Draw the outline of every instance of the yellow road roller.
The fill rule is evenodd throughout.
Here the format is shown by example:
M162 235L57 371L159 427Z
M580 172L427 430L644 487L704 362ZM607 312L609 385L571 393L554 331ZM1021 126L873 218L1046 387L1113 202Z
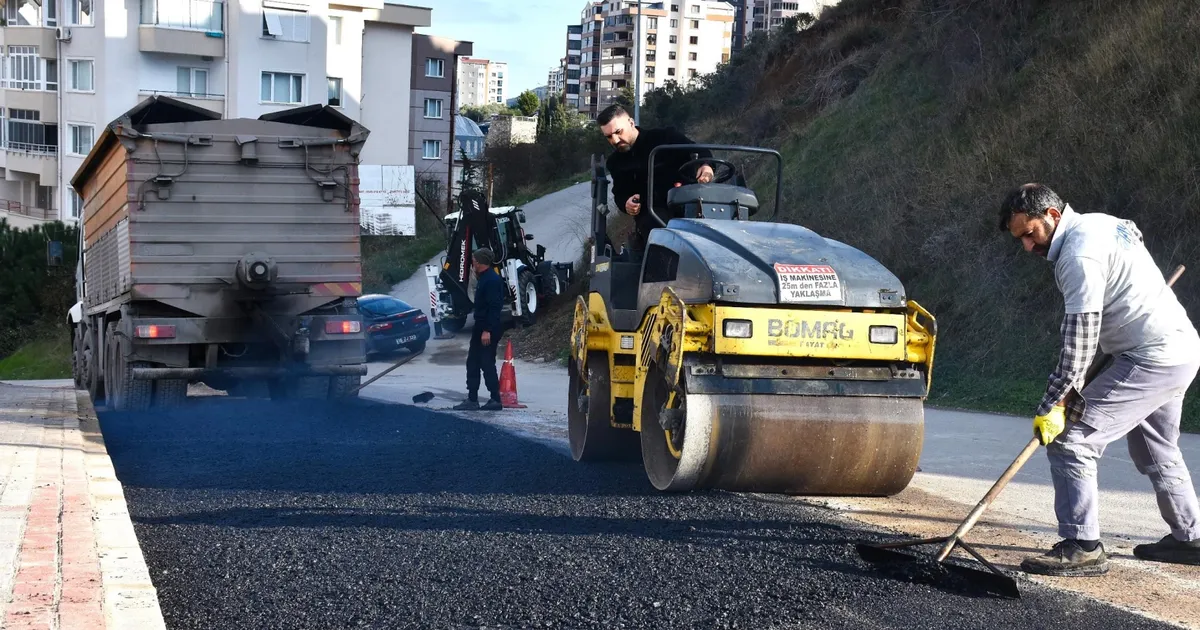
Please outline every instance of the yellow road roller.
M592 158L592 216L588 291L576 301L571 339L568 402L569 445L575 461L628 460L640 456L652 486L661 491L677 492L706 489L801 495L890 496L904 490L915 473L924 438L924 402L930 390L937 320L907 295L899 279L869 255L799 225L773 222L782 197L782 158L777 151L755 147L710 144L660 145L647 157L651 166L659 152L673 150L753 153L775 158L776 189L769 220L754 219L759 203L740 168L729 160L693 157L678 173L692 180L700 162L715 167L712 182L683 184L669 191L666 213L645 198L642 207L662 225L650 231L643 253L615 252L607 233L609 181L602 159Z

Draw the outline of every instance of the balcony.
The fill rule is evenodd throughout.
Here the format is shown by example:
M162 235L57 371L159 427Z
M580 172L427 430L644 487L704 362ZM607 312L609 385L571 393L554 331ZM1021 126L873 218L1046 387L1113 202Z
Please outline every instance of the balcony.
M158 95L166 96L224 115L225 95L190 92L183 92L175 90L161 90L139 89L139 96L143 98Z
M219 58L224 56L223 28L224 4L223 0L142 0L138 34L140 51L147 52L177 54Z
M57 147L46 145L10 141L3 144L6 152L5 166L6 174L16 175L18 173L32 174L37 176L39 185L52 187L57 185ZM5 177L10 180L14 177Z

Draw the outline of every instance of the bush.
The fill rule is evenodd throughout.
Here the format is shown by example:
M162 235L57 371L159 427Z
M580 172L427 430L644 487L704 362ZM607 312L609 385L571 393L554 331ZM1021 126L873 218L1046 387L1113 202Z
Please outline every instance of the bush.
M67 328L64 324L69 310L75 301L75 269L78 258L78 227L57 222L49 223L26 230L18 230L9 225L6 220L0 218L0 269L4 270L0 275L0 357L5 357L33 340L61 334ZM48 243L56 241L62 244L62 258L60 266L48 265Z

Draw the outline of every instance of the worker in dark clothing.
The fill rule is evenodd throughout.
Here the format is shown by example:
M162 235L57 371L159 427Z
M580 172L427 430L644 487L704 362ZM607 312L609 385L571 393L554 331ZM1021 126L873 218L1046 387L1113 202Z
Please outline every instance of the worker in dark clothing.
M667 144L696 144L673 127L643 129L636 126L626 110L619 105L612 105L600 113L597 120L606 139L616 150L607 158L606 167L612 178L612 190L615 203L620 210L635 218L636 228L633 250L643 252L650 230L661 226L646 210L646 199L652 194L649 190L649 154L655 148ZM693 152L701 158L712 158L712 153L707 150L664 150L655 154L653 211L664 223L675 217L666 208L668 190L679 184L695 182L681 182L680 168L692 159ZM712 182L714 171L709 164L700 165L695 174L696 183Z
M467 360L467 381L468 399L453 408L457 410L473 410L480 409L477 396L482 372L484 382L490 394L489 401L482 406L483 410L502 410L498 377L496 367L496 356L500 338L503 332L501 316L505 298L505 283L493 268L494 258L490 249L483 248L472 253L473 269L476 275L476 285L473 316L474 322Z

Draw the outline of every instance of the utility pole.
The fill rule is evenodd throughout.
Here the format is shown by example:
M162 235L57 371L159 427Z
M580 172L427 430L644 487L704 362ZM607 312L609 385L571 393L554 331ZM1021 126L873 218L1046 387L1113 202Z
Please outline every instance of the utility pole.
M635 51L634 70L635 74L634 105L634 120L636 125L640 125L640 95L641 73L641 39L640 29L642 18L642 4L641 0L637 0L637 16L635 26Z

